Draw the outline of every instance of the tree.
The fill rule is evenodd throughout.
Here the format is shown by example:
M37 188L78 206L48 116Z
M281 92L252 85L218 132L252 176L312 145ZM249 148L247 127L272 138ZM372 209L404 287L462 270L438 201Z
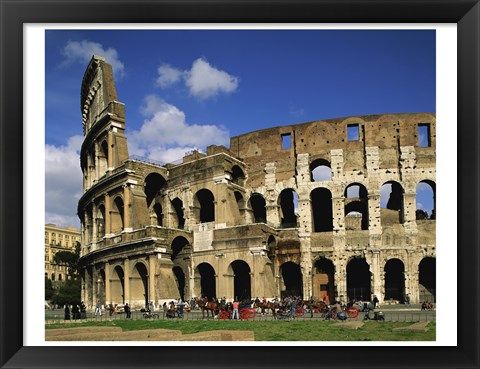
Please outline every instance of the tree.
M60 287L52 299L53 302L59 305L72 304L79 304L81 299L81 283L80 279L73 279L65 281Z
M79 274L79 269L78 262L80 255L80 244L78 241L76 244L75 252L67 251L60 251L55 254L53 259L56 264L61 265L67 265L67 272L69 276L73 279Z
M55 294L55 290L53 287L52 281L46 277L45 278L45 300L47 301L52 300Z

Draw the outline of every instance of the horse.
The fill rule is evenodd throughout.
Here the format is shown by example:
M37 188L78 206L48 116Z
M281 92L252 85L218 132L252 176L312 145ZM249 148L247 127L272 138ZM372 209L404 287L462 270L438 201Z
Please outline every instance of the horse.
M269 308L272 312L273 317L277 316L276 315L276 311L279 307L279 305L272 302L267 301L266 303L260 302L254 302L253 307L255 308L259 308L261 309L261 313L262 315L265 314L265 310Z
M224 306L217 302L212 302L205 299L198 299L197 301L197 305L198 305L202 312L202 318L205 318L205 310L207 313L207 319L209 316L209 311L213 312L212 313L212 317L215 318L215 311L217 311Z
M310 317L313 318L313 312L318 309L319 312L324 313L328 311L328 306L324 301L320 300L314 301L316 300L305 300L301 302L301 306L307 306L310 312Z

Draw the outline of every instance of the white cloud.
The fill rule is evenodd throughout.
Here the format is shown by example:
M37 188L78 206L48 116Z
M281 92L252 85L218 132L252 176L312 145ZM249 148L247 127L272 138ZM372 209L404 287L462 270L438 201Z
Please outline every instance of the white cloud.
M65 66L77 62L84 64L88 63L94 54L95 55L105 57L107 63L111 64L114 72L117 78L122 78L124 75L124 64L119 60L118 53L114 48L105 49L102 44L90 41L85 40L81 41L68 41L63 50L62 53L65 58L61 65Z
M181 70L174 68L167 64L163 64L158 68L158 72L159 76L157 79L157 83L161 88L165 88L178 82L182 77L184 73Z
M239 81L238 77L233 76L223 71L211 66L206 60L200 58L195 61L194 62L190 71L187 75L186 84L189 88L191 94L202 99L208 98L216 95L220 92L229 93L233 92L237 89Z
M82 136L74 136L69 138L66 146L45 145L45 208L46 223L53 223L61 227L72 226L78 227L80 222L76 215L77 203L83 192L83 181L79 158L79 152L83 138Z
M183 79L191 95L200 99L205 99L216 96L220 93L232 93L238 88L239 78L216 68L209 64L207 60L200 58L194 61L190 70L182 71L167 64L161 65L158 69L159 76L157 79L157 83L160 87L165 88L177 83L181 79Z
M170 162L181 158L185 152L196 148L203 150L209 145L228 145L229 141L229 133L227 129L221 126L192 124L187 124L185 113L173 105L169 104L155 95L148 95L145 99L145 104L141 109L142 114L147 118L144 122L140 130L129 133L128 137L129 149L130 153L166 162Z

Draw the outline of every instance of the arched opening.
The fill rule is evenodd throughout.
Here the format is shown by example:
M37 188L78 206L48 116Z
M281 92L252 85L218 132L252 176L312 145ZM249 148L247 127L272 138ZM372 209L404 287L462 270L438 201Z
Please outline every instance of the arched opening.
M280 270L283 283L283 287L281 290L281 296L303 296L303 286L301 269L299 265L293 262L287 262L281 265Z
M416 220L432 219L436 219L436 187L435 182L429 180L425 180L418 183L416 187Z
M111 303L118 304L125 304L124 295L124 272L122 266L116 266L113 271L112 278L110 282L111 296Z
M105 208L103 204L98 206L97 211L96 222L97 220L97 237L98 239L102 239L105 235Z
M210 264L206 263L202 263L197 266L197 271L199 275L200 283L200 293L201 297L206 297L209 299L216 298L216 283L215 270Z
M368 264L364 258L353 258L347 265L347 295L349 300L354 299L356 300L369 301L371 300L371 276L370 269Z
M100 176L104 175L106 172L108 168L108 145L105 139L101 144L100 147L98 158L99 164L99 168Z
M243 171L238 165L234 165L232 168L232 182L240 186L242 186L244 185L245 175Z
M326 232L333 231L333 218L332 195L329 189L323 188L316 188L311 192L311 196L313 227L313 232Z
M436 298L436 259L432 257L426 257L420 262L419 267L419 292L420 302L435 302Z
M157 196L162 188L166 183L164 177L157 173L150 173L145 179L145 185L144 189L146 197L147 206L149 209L153 201Z
M385 300L396 300L402 302L404 301L405 293L405 286L404 265L402 261L398 259L394 258L387 261L385 265Z
M235 199L237 203L238 209L240 210L244 209L245 204L244 201L243 195L238 191L235 191L234 193Z
M179 229L183 229L185 224L184 211L183 206L183 202L178 198L174 198L171 203L176 215L177 224L177 228Z
M185 274L182 268L178 266L176 266L172 268L173 273L174 273L180 297L184 302L185 300L185 280L186 282Z
M132 271L130 279L130 296L131 304L143 306L148 306L149 299L148 280L148 274L146 266L140 262L136 263Z
M310 165L310 169L311 181L317 182L324 181L328 181L332 179L332 174L331 165L327 160L323 159L317 159L313 161L312 161Z
M97 299L95 303L103 304L107 302L105 298L105 272L102 268L98 273L97 282L96 280L97 286Z
M328 259L322 257L316 261L314 265L313 284L313 297L318 300L321 300L328 304L334 303L335 297L335 283L334 281L335 269L332 261Z
M173 241L171 246L172 250L171 259L172 261L176 260L180 253L185 252L189 243L187 239L181 236L177 236Z
M284 228L293 228L297 227L297 223L298 203L298 196L296 192L291 189L284 189L280 194L279 199L281 211L281 226Z
M234 297L237 301L250 300L251 298L251 289L250 272L250 268L248 264L244 261L240 260L236 260L230 264L234 275L233 281L234 283Z
M357 183L354 183L347 186L344 193L345 201L345 207L344 211L345 215L345 226L346 230L367 230L369 225L368 212L368 192L365 186Z
M403 202L404 204L403 195L404 192L402 186L398 183L394 181L389 181L382 185L380 192L381 221L382 226L396 224L403 224L404 213Z
M55 281L55 273L52 273L51 276L51 280L54 281Z
M153 207L153 211L155 215L156 219L156 225L159 226L163 226L163 212L162 207L160 203L155 203L155 204Z
M266 223L267 219L266 210L266 202L263 196L257 193L254 193L250 198L249 203L250 201L250 206L253 211L254 222L257 223Z
M200 223L212 222L215 221L215 214L214 197L211 191L207 189L201 189L196 193L195 198L195 205L197 208L197 218Z
M116 197L113 203L113 207L111 215L112 231L113 234L120 233L124 228L124 205L123 201L121 197Z

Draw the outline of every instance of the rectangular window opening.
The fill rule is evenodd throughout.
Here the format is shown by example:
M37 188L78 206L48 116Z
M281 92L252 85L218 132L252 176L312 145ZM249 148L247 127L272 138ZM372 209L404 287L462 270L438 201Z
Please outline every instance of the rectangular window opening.
M347 126L347 140L350 141L359 141L360 138L359 133L359 125L357 124L350 124L348 125Z
M283 134L281 135L282 141L282 149L289 149L292 147L291 138L291 134L289 133L285 134Z
M422 123L418 125L418 146L421 147L430 147L431 145L431 141L430 124L428 123Z

